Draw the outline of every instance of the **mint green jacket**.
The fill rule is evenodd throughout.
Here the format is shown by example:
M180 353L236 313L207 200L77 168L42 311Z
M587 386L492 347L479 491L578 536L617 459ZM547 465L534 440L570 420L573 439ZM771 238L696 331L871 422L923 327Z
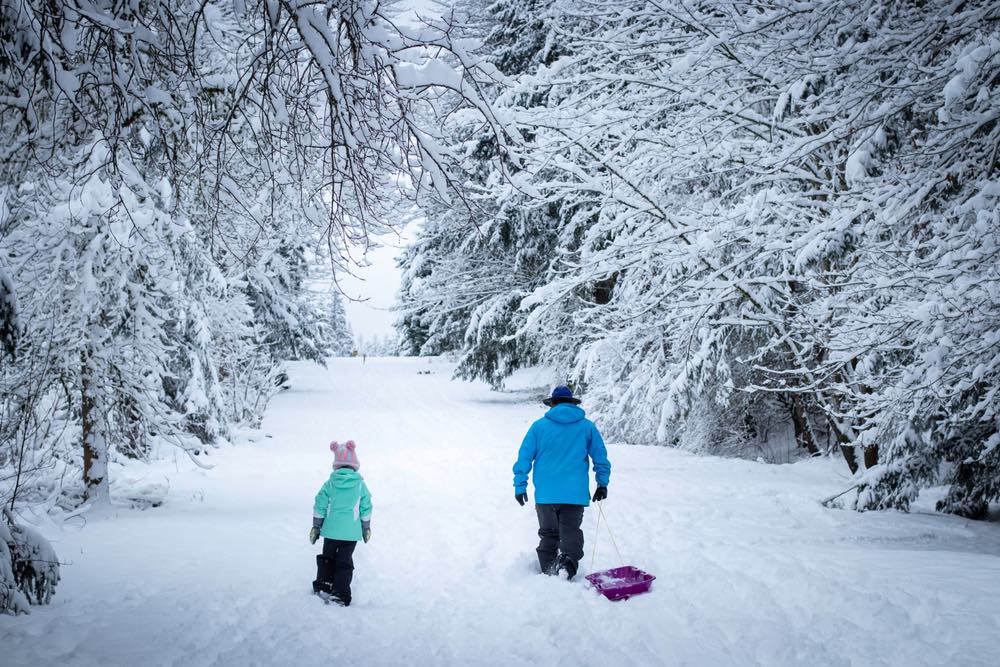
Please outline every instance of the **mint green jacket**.
M325 538L348 541L360 541L362 537L362 521L370 521L372 510L371 495L361 475L351 468L339 468L334 470L316 495L314 505L314 518L322 519L321 536Z

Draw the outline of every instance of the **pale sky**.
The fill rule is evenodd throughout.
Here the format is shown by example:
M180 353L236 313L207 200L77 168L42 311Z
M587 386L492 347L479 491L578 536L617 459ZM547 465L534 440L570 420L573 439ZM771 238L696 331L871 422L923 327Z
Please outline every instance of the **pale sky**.
M392 323L397 316L391 311L400 283L400 273L395 264L395 258L400 254L400 250L412 237L411 229L407 228L398 236L387 236L380 239L382 246L369 251L366 258L371 265L354 270L355 276L340 276L340 286L346 296L344 304L348 320L355 335L369 338L375 335L382 336L393 333Z
M355 335L369 338L375 335L382 336L393 333L392 323L397 316L391 311L400 283L400 273L395 264L395 259L404 245L412 239L412 228L401 231L401 235L380 238L381 247L368 252L366 259L371 265L355 270L356 276L343 276L340 283L346 295L352 299L364 299L360 301L345 300L345 308L348 319ZM402 0L396 5L400 8L402 17L415 18L418 13L424 15L440 13L440 5L432 0Z

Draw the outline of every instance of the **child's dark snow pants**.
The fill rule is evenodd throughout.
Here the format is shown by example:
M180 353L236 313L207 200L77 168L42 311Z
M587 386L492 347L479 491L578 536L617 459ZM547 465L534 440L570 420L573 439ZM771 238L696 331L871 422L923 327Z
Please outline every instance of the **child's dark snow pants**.
M552 574L560 565L560 560L568 560L572 563L566 567L570 575L576 574L576 566L583 556L584 536L581 527L584 510L582 505L554 504L537 504L536 509L539 525L538 533L540 540L537 552L542 573Z
M353 552L358 542L353 541L347 541L324 538L322 555L317 555L317 579L313 583L314 592L324 592L330 594L346 606L350 604L351 598L351 585L354 567L353 562Z

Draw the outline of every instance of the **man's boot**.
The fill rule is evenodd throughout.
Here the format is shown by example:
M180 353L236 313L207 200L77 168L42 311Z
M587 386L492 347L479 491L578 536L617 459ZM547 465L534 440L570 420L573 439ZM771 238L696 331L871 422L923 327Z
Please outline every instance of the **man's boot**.
M557 564L557 571L565 571L567 580L572 580L578 572L578 562L564 555L560 554Z

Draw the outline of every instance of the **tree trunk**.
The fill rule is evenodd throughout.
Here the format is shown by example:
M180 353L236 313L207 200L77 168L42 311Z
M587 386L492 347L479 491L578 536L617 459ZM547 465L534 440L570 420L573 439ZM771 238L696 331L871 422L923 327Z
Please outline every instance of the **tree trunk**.
M848 465L852 475L856 474L859 469L859 464L856 457L855 447L853 446L841 444L840 448L845 460Z
M864 448L864 464L866 468L871 468L878 464L879 458L879 450L878 445L872 445Z
M110 502L110 493L108 475L108 445L104 427L104 407L101 398L102 388L95 377L94 363L92 350L88 347L82 354L81 395L81 417L82 431L84 496L85 500L97 502Z
M811 456L816 456L821 453L815 443L815 440L811 431L802 401L801 396L797 394L791 394L791 416L794 428L795 439L798 446L807 450Z
M878 464L878 445L867 446L863 448L863 457L861 461L858 460L857 446L841 443L840 447L846 461L850 469L852 474L856 474L863 463L865 469L868 469Z

